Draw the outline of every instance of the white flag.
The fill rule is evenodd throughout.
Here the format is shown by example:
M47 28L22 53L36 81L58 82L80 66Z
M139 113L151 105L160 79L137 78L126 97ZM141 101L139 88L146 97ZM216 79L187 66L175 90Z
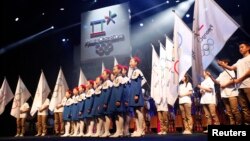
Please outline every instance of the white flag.
M194 21L193 22L193 33L194 31L193 40L192 57L192 78L193 86L196 86L201 83L201 79L203 75L202 54L201 56L201 46L199 42L198 41L199 36L198 35L199 29L198 18L199 20L198 13L198 7L199 3L197 0L195 3L194 9L194 13L193 17Z
M214 59L217 54L221 51L226 42L231 36L238 28L239 26L221 7L213 0L196 0L195 2L194 15L193 30L195 34L194 41L193 57L195 58L195 61L198 61L198 57L202 55L202 63L193 62L195 63L193 65L197 64L196 67L197 71L192 73L197 74L201 73L201 65L199 69L198 66L202 64L203 68L206 69ZM197 52L200 51L202 52Z
M160 78L160 95L163 101L161 102L166 103L167 101L167 93L169 92L168 79L169 75L168 77L168 70L169 72L167 65L168 61L167 58L167 54L165 48L161 42L160 43L160 63L159 61L160 65L160 73L161 77Z
M33 102L32 107L30 112L31 116L35 116L34 115L37 111L42 105L43 103L46 99L50 92L51 91L49 87L46 79L42 70L40 77L36 92Z
M166 59L167 71L168 69L166 76L167 74L167 83L168 89L166 97L167 97L167 101L169 105L173 106L178 96L177 91L177 85L174 80L176 72L175 73L174 66L175 62L174 53L174 45L172 41L167 37L166 38L166 43L165 47L166 53Z
M22 80L21 77L19 77L15 93L14 99L12 105L11 113L10 113L13 117L18 118L20 117L20 107L29 99L31 95L29 91Z
M191 30L189 28L175 12L174 34L174 47L176 54L177 52L175 67L177 67L178 77L178 83L180 82L188 70L192 65L192 42L193 38L192 35L193 35ZM177 66L178 64L178 68Z
M80 73L78 85L79 86L82 84L87 84L87 79L81 68L80 69Z
M61 103L62 100L65 95L65 94L68 89L68 85L64 76L62 69L60 68L56 83L54 89L51 100L50 99L49 110L54 111L55 107L60 103Z
M158 105L161 101L161 90L160 92L161 83L160 85L161 81L160 66L160 61L159 57L156 52L153 45L152 46L152 64L151 81L151 96L155 101Z
M6 78L5 77L1 87L0 92L0 115L4 112L5 108L6 105L11 101L14 96L12 90L11 90Z
M102 63L102 68L101 73L105 70L105 66L103 61Z
M119 64L115 56L114 58L114 66L118 65Z

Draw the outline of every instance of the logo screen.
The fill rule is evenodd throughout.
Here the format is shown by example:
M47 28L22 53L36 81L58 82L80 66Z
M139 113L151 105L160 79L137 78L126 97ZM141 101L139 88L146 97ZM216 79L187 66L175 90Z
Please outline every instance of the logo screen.
M125 4L116 5L95 10L87 12L82 14L81 19L81 62L88 60L95 59L112 56L123 55L128 55L131 53L130 36L130 22L128 8L129 10L128 3L123 3Z

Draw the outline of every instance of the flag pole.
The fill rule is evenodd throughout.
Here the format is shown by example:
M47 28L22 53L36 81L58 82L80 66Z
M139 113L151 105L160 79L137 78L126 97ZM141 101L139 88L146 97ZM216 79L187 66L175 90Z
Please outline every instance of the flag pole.
M229 72L224 68L222 69L230 76L233 81L234 82L235 78L234 79L230 73L229 75ZM237 87L235 83L234 84L234 88L235 87L232 91L237 90Z

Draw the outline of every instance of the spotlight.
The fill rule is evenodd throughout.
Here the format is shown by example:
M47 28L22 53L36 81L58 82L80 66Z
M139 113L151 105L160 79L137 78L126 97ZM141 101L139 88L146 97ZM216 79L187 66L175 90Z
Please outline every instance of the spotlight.
M140 27L143 27L145 25L142 23L140 23Z
M60 8L60 11L64 11L65 9L64 8Z
M180 1L181 0L176 0L176 3L179 3Z
M170 7L152 16L145 18L142 20L133 25L132 23L132 29L134 30L131 30L132 34L131 33L131 38L135 41L134 46L140 46L144 44L146 39L148 41L155 40L159 37L156 36L160 36L159 39L163 35L167 33L167 34L171 34L173 29L174 23L174 18L173 14L172 9L176 9L175 10L182 19L187 13L190 14L189 20L192 16L190 12L188 12L188 11L193 4L195 0L187 0L183 1L179 0L181 2L177 3L174 2L177 1L175 0L168 0L169 4L166 3L167 0L166 0L161 3L169 6L170 6ZM151 8L147 9L142 12L135 13L132 17L136 15L137 16L148 11L149 10L155 9L155 6ZM145 25L141 28L140 23L144 23ZM173 1L175 5L172 6ZM152 21L153 18L153 23Z
M54 29L54 26L51 26L51 29Z
M15 42L11 44L1 48L0 51L0 55L10 50L20 46L21 45L25 43L35 39L39 37L45 33L51 30L53 28L50 28L52 27L48 28L44 30L34 34L25 38Z
M66 42L66 39L64 38L63 37L62 42Z
M18 17L16 18L15 19L16 22L20 20L19 19Z
M169 0L167 0L166 3L169 4Z
M94 3L98 2L96 1L98 0L94 0Z
M45 15L44 11L42 14L43 15Z
M186 17L189 18L190 16L190 14L186 14Z
M237 6L240 7L239 3Z

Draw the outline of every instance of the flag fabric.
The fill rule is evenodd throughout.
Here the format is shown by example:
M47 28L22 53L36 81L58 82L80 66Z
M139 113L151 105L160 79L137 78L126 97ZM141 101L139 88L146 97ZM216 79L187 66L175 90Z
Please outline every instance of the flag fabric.
M198 82L197 77L201 76L203 69L206 69L214 59L215 57L221 50L224 46L226 42L239 27L239 26L221 7L213 0L195 0L194 14L193 29L194 34L193 59L193 65L191 66L195 67L192 69L193 81L194 85L200 82Z
M6 78L5 77L1 87L0 92L0 115L4 112L5 108L6 105L12 100L14 96L12 90L11 90Z
M105 70L105 66L103 61L102 63L102 68L101 73Z
M167 58L167 54L164 46L161 42L159 42L160 46L160 56L159 60L160 68L160 95L163 101L161 102L166 103L167 101L167 94L169 90L168 81L168 74L167 76L168 72L167 63L168 62Z
M155 50L154 46L152 45L151 44L152 48L152 64L151 81L151 96L155 101L158 104L160 104L161 100L161 84L160 85L161 81L160 66L159 62L160 64L160 59Z
M30 113L32 117L33 115L34 117L34 115L41 106L42 106L43 102L44 102L51 91L48 85L47 81L43 72L42 70L39 81L35 95L31 109Z
M167 78L167 90L168 90L166 94L168 104L172 106L174 106L174 104L178 96L177 91L177 86L175 82L175 81L179 81L177 80L174 81L176 71L175 73L174 68L175 60L174 55L174 45L172 41L167 36L166 38L165 50L166 54L166 60L167 74L166 72Z
M174 44L175 60L175 66L174 66L176 73L174 74L179 74L175 76L178 77L178 83L180 82L186 73L192 65L192 45L193 36L192 32L189 28L175 12L174 34Z
M10 113L13 117L18 118L20 117L20 107L29 99L31 95L29 91L22 80L20 76L19 78L18 81L16 88L14 99L12 105L11 113Z
M80 72L78 86L80 86L82 84L87 84L87 79L81 68L80 67Z
M114 58L114 66L118 65L119 64L115 56Z
M197 1L195 1L194 11L193 20L194 18L193 25L193 40L192 57L192 78L193 86L196 86L201 83L201 80L203 72L202 58L201 49L201 45L198 41L199 37L198 35L199 29L198 18L199 20L198 13L198 8L199 2Z
M50 99L49 109L50 111L54 111L54 110L58 104L60 104L62 100L65 95L66 91L69 89L68 86L68 85L64 76L62 69L60 68L57 79L54 89L51 100Z

